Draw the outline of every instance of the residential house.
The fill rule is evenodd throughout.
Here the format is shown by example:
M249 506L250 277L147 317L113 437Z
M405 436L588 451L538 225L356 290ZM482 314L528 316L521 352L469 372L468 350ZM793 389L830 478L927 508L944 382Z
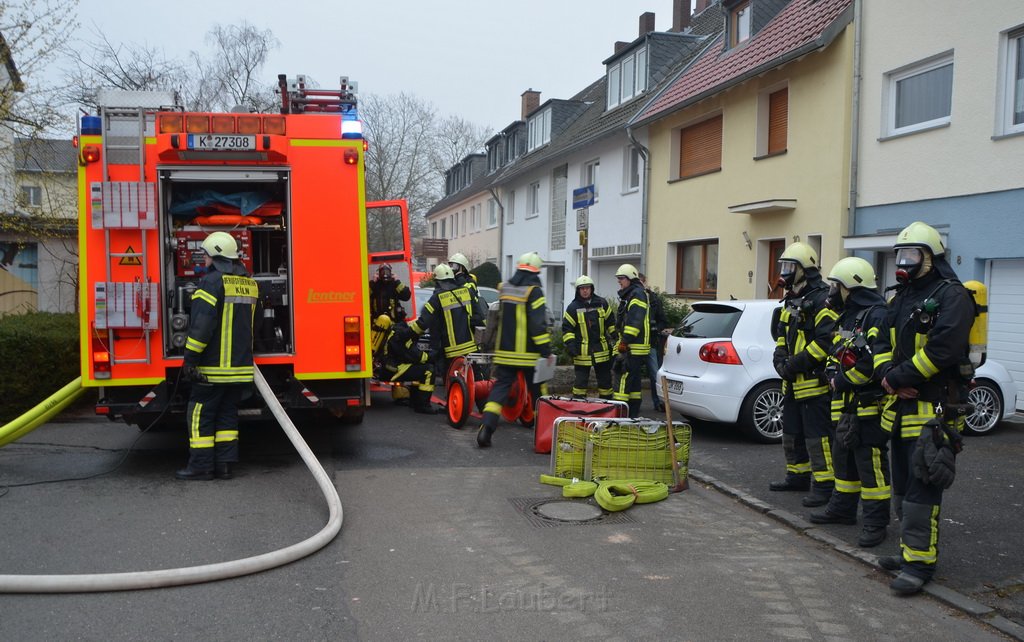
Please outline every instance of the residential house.
M666 88L653 97L629 124L632 131L646 132L650 157L645 264L652 284L688 299L750 298L782 295L775 286L778 255L793 241L801 240L814 246L825 269L844 255L843 237L847 232L851 156L852 70L854 49L853 0L724 0L706 9L716 11L724 29Z
M638 261L641 256L644 164L638 143L630 138L624 125L654 92L698 51L708 36L693 29L687 0L676 1L671 32L654 32L654 13L640 15L638 37L632 41L616 43L613 54L604 61L606 73L569 99L548 99L526 114L526 154L501 170L491 188L501 196L504 214L501 249L503 274L510 273L519 255L536 250L545 261L542 277L549 310L555 319L574 296L574 280L583 273L594 278L597 293L613 298L618 288L614 275L619 264ZM593 185L594 201L584 215L571 210L573 189ZM717 20L710 27L717 30Z
M950 264L962 280L979 280L987 285L989 306L988 337L989 356L1007 367L1018 384L1017 407L1024 410L1024 232L1021 227L1024 198L1024 40L1024 12L1020 0L990 0L980 3L943 3L942 11L926 0L905 0L884 3L864 2L860 10L860 107L855 132L858 151L854 174L852 236L845 241L847 251L874 253L881 283L894 284L894 255L891 250L897 232L916 219L929 223L942 233ZM906 29L925 15L929 16L924 29Z
M13 149L15 194L13 210L3 215L0 221L0 302L0 313L32 311L72 312L77 309L78 248L77 243L77 155L70 139L35 139L15 138Z

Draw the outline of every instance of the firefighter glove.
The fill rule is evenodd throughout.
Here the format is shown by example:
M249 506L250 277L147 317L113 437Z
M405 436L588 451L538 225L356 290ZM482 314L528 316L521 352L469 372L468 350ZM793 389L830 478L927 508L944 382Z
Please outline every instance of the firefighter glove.
M941 427L931 422L924 426L918 439L912 458L912 464L915 477L927 484L931 484L943 489L947 489L952 485L955 478L955 457L950 446L942 441L943 434Z
M196 366L185 365L181 371L181 380L187 382L206 382L207 380L206 376L200 372Z
M580 355L580 349L576 344L571 342L571 343L566 344L566 350L568 354L572 357L576 357Z

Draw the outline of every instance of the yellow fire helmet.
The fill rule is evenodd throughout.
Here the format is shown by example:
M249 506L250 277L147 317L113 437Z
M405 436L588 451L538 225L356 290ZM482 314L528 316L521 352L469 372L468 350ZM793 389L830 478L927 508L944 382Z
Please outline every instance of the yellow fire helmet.
M239 259L237 242L229 233L221 231L217 231L208 235L201 245L203 249L210 257L223 257L229 259Z
M875 289L877 285L875 272L869 262L859 257L848 257L836 262L828 276L829 280L838 282L848 289L852 289L861 287Z

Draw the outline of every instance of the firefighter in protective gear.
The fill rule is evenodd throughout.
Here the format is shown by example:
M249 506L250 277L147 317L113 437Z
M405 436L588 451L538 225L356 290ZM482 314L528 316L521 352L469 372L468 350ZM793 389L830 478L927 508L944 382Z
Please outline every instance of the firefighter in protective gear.
M886 302L878 292L875 273L871 265L862 258L848 257L837 262L827 277L831 284L828 300L829 307L839 314L838 329L825 372L832 390L831 418L836 427L836 438L832 445L832 460L835 477L835 488L824 510L809 514L811 523L832 523L855 524L859 502L863 511L863 527L858 539L858 546L871 547L880 544L885 538L890 518L889 433L881 427L880 411L886 396L875 372L892 358L890 353L877 354L872 350L879 337L888 333Z
M783 382L783 443L786 462L786 476L783 481L771 482L769 488L773 491L812 491L801 500L804 506L813 507L827 504L834 488L834 474L831 461L831 443L835 433L829 415L830 402L829 386L824 377L825 361L833 340L833 333L838 315L826 305L829 289L822 281L816 252L807 243L795 242L788 246L780 257L780 276L778 285L786 289L777 323L771 334L777 338L772 362Z
M389 264L383 264L378 267L376 279L371 279L369 284L370 296L370 310L372 318L376 318L380 315L386 315L395 321L403 321L407 315L401 301L409 301L411 297L411 289L399 280L394 278L392 269Z
M614 314L608 301L594 292L594 282L588 275L582 275L575 281L575 297L567 307L562 320L562 340L566 350L573 360L575 379L571 394L576 397L586 397L591 366L596 376L599 396L603 399L612 399L611 368L611 350L607 336L614 323Z
M388 325L386 337L381 351L375 375L379 380L395 383L408 382L417 385L411 392L411 406L416 413L434 414L435 410L430 401L434 388L433 355L420 349L417 344L417 334L406 324L400 321Z
M448 264L454 273L456 282L461 286L465 286L469 290L473 300L472 313L472 327L484 327L487 316L487 307L479 295L476 276L470 272L469 261L462 253L454 253L448 260Z
M477 351L471 323L472 309L472 297L467 287L457 285L453 271L447 264L440 264L433 270L437 287L420 311L417 319L408 325L418 336L429 330L433 347L443 359L441 365L441 373L446 373L451 359Z
M213 232L202 242L207 270L191 298L191 319L184 354L183 375L193 383L186 418L188 423L190 456L187 466L174 474L178 479L191 480L228 479L232 477L232 466L239 460L238 439L238 406L254 380L253 351L253 321L258 300L258 285L247 273L239 258L237 241L227 232Z
M889 586L899 594L915 594L933 577L938 555L939 521L942 495L948 480L917 477L912 463L925 445L918 440L932 440L936 447L927 452L943 457L948 468L949 456L959 449L967 396L967 384L974 375L969 356L969 335L975 312L971 295L960 282L945 258L945 249L937 231L926 223L914 222L899 233L895 246L898 289L889 304L889 331L875 351L891 351L891 361L881 373L883 388L893 396L882 412L882 426L892 433L892 462L893 498L901 523L901 556L880 559L883 567L901 571ZM926 470L943 462L923 462Z
M619 379L613 398L628 403L630 418L639 417L642 398L642 372L649 355L651 338L650 310L647 292L641 282L636 268L630 264L622 264L616 272L620 289L618 290L619 304L616 316L616 328L619 341L616 349L620 359L624 360L623 372Z
M483 421L477 433L477 445L482 448L491 446L491 438L499 423L501 409L506 403L519 373L523 373L530 395L531 404L545 393L546 385L533 382L535 366L539 358L553 359L550 336L547 326L546 303L539 275L543 261L536 252L527 252L520 257L516 271L508 281L499 285L498 313L493 375L494 383L483 411Z

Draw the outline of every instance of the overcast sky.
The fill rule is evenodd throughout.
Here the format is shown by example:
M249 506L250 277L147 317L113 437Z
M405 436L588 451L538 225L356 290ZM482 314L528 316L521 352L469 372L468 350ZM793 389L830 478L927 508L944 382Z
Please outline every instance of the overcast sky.
M342 74L357 82L360 94L388 95L408 92L434 104L443 115L453 114L496 131L520 117L520 93L531 88L541 92L541 99L568 98L604 73L602 61L612 54L615 41L633 41L638 35L638 16L647 11L655 12L657 31L671 29L673 0L415 0L359 0L351 3L334 0L178 0L162 4L146 0L79 0L80 37L95 41L94 31L99 30L113 43L135 43L163 49L169 58L184 59L189 51L207 52L205 36L213 24L229 24L246 20L260 29L270 29L280 42L264 70L267 82L276 82L277 73L308 75L325 88L335 88Z

